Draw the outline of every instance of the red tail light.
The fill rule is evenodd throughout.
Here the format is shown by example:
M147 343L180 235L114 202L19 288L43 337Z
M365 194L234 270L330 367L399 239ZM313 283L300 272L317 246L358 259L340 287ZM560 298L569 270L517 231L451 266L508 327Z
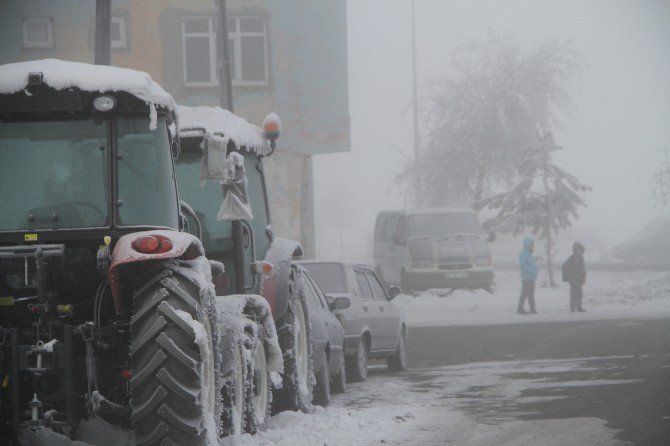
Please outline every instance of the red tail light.
M148 235L137 238L132 243L132 248L141 253L150 254L158 254L170 251L173 247L172 242L167 238L160 235Z
M122 369L120 373L122 378L127 380L131 379L132 375L132 371L128 369Z

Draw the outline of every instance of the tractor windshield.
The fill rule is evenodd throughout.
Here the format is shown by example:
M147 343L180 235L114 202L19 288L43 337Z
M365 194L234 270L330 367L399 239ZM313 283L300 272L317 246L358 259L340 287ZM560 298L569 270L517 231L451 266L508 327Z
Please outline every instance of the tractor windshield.
M117 226L157 226L177 229L179 212L174 173L166 120L159 117L156 130L149 130L149 119L145 117L120 117L116 119L117 152L116 156L117 186Z
M108 139L110 120L106 119L97 124L92 120L79 120L0 122L0 210L0 231L46 230L112 227L109 202L114 197L114 226L142 226L178 228L179 209L167 125L164 118L158 118L157 129L149 130L149 117L116 116L115 121L116 151L113 157L109 154ZM114 159L114 165L110 168L109 159ZM110 180L110 172L115 172L115 177Z
M0 231L78 228L103 227L109 224L108 208L107 123L96 124L91 120L76 120L78 121L0 122L0 210Z

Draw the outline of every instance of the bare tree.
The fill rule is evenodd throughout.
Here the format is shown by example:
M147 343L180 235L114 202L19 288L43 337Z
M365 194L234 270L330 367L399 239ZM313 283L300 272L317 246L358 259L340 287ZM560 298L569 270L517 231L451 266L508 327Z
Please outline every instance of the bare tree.
M458 204L479 209L479 203L498 187L510 187L516 173L514 167L522 157L524 148L532 145L537 134L557 123L556 115L558 111L568 111L571 104L565 85L580 66L579 56L566 44L548 42L527 52L508 38L499 37L492 33L482 42L466 42L459 46L453 57L455 76L436 83L425 125L427 129L421 157L409 164L398 176L399 183L410 183L410 191L418 186L413 179L420 177L420 193L425 204L439 206Z
M571 226L571 220L579 217L578 208L586 205L579 194L591 190L589 186L584 185L578 179L552 163L552 153L563 148L556 145L551 132L545 132L533 147L526 149L523 160L519 166L518 183L508 191L491 196L481 202L481 206L498 212L496 216L483 224L486 228L517 234L529 229L544 242L550 286L555 287L553 272L553 234Z

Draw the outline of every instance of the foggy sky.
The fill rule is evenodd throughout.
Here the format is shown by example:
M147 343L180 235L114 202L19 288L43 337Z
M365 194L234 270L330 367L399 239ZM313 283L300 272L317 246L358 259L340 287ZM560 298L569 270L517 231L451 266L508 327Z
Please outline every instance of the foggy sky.
M546 40L570 41L583 58L584 67L570 87L575 107L571 115L562 117L562 128L555 132L556 142L566 149L557 156L558 163L593 188L585 197L588 206L573 227L575 236L600 236L610 247L633 235L655 216L668 213L653 202L651 178L662 158L660 150L670 144L670 1L540 1L536 0L482 1L416 0L418 82L421 96L432 81L449 74L452 49L464 39L480 40L490 31L511 36L525 48L535 47ZM376 213L383 209L403 207L405 198L397 188L390 188L393 177L412 153L410 12L410 0L355 0L347 2L349 43L349 94L352 136L352 153L315 156L315 198L318 254L324 257L347 257L370 261L372 232Z

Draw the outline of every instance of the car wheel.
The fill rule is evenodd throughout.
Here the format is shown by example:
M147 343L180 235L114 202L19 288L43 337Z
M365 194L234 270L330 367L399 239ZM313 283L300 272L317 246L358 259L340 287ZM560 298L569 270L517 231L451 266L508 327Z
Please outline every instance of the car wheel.
M367 377L367 366L368 356L367 347L364 339L361 337L355 354L347 357L346 364L346 368L347 380L353 382L363 382Z
M322 406L326 406L330 401L331 394L329 370L329 361L327 356L324 351L324 359L316 378L316 383L314 387L314 396L313 403Z
M407 370L408 365L407 361L406 348L406 330L403 328L399 338L399 342L398 347L396 351L392 356L387 358L387 365L389 370L394 372Z
M346 374L344 353L342 351L342 356L340 362L340 367L338 373L333 377L332 384L332 389L333 393L344 393L346 390Z

